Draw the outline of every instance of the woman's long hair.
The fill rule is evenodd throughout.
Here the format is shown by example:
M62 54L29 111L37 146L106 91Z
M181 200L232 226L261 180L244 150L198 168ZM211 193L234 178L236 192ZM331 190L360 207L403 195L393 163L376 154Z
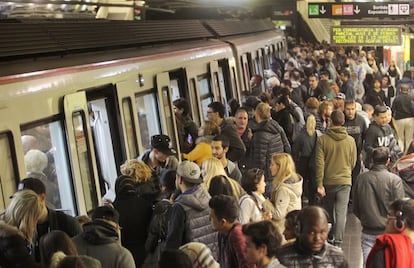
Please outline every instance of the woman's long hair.
M294 162L290 154L284 153L277 153L272 155L272 160L274 164L278 165L279 169L273 180L273 189L272 194L273 196L273 192L277 191L277 190L283 182L290 178L292 178L296 180L298 177L296 171Z
M204 160L202 164L203 176L203 184L204 188L208 190L210 188L210 184L213 177L220 175L221 175L228 178L228 177L222 164L217 158L209 158L205 160Z
M16 227L22 232L25 238L28 242L32 243L33 235L37 225L37 223L42 213L44 206L40 198L34 191L30 190L23 190L15 193L12 198L11 202L4 212L3 218L6 223Z
M310 113L306 119L306 130L307 134L311 137L315 134L316 130L316 119L314 115Z

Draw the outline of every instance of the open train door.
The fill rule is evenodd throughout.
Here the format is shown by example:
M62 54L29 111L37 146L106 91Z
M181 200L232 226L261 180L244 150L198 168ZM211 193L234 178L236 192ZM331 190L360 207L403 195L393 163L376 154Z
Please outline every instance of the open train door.
M65 123L67 136L69 147L69 151L73 176L74 186L79 213L83 214L99 205L98 195L100 197L101 195L98 182L96 162L89 120L89 115L86 96L85 92L78 92L76 93L64 96L63 103L65 118Z
M175 148L178 154L177 157L181 156L180 147L178 141L178 135L173 107L172 93L171 90L169 72L165 72L163 73L157 74L156 78L158 99L159 99L159 108L161 124L163 134L167 134L171 139L172 144L171 144L173 148Z

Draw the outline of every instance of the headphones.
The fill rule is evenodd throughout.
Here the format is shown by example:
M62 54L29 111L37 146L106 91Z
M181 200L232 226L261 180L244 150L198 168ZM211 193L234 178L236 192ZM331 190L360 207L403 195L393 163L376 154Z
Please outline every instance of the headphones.
M399 233L403 231L405 227L405 223L402 211L399 210L395 212L396 220L394 222L394 227Z
M308 207L301 210L298 215L296 220L295 231L294 229L296 237L299 237L301 234L303 230L303 227L302 222L307 218L310 216L308 211L312 208L314 209L315 207L321 210L325 216L328 223L329 225L329 220L330 218L328 213L324 208L317 206L309 207ZM329 227L328 229L330 229Z
M404 207L409 199L410 198L402 198L399 203L398 208L395 212L395 216L396 218L394 222L394 227L396 231L401 232L404 230L406 225L405 220L405 216L403 212L404 211Z

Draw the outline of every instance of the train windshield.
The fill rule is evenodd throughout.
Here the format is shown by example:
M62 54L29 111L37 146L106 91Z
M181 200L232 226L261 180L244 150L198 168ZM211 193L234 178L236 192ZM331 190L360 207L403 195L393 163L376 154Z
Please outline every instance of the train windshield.
M68 154L65 143L63 127L62 122L57 121L40 125L22 130L22 140L26 173L26 177L31 177L40 179L46 185L46 201L50 207L74 216L76 215L75 205L73 191L70 174L70 169L68 161Z

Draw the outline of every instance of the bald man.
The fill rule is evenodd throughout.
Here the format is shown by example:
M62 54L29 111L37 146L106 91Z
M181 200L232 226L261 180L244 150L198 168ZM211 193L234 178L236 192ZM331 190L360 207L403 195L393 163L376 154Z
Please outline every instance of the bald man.
M278 258L281 263L287 267L335 267L343 268L348 267L348 264L342 251L342 250L328 243L327 240L329 231L328 218L328 213L323 208L316 206L310 206L303 209L299 214L297 219L296 234L296 241L281 248L278 254Z

